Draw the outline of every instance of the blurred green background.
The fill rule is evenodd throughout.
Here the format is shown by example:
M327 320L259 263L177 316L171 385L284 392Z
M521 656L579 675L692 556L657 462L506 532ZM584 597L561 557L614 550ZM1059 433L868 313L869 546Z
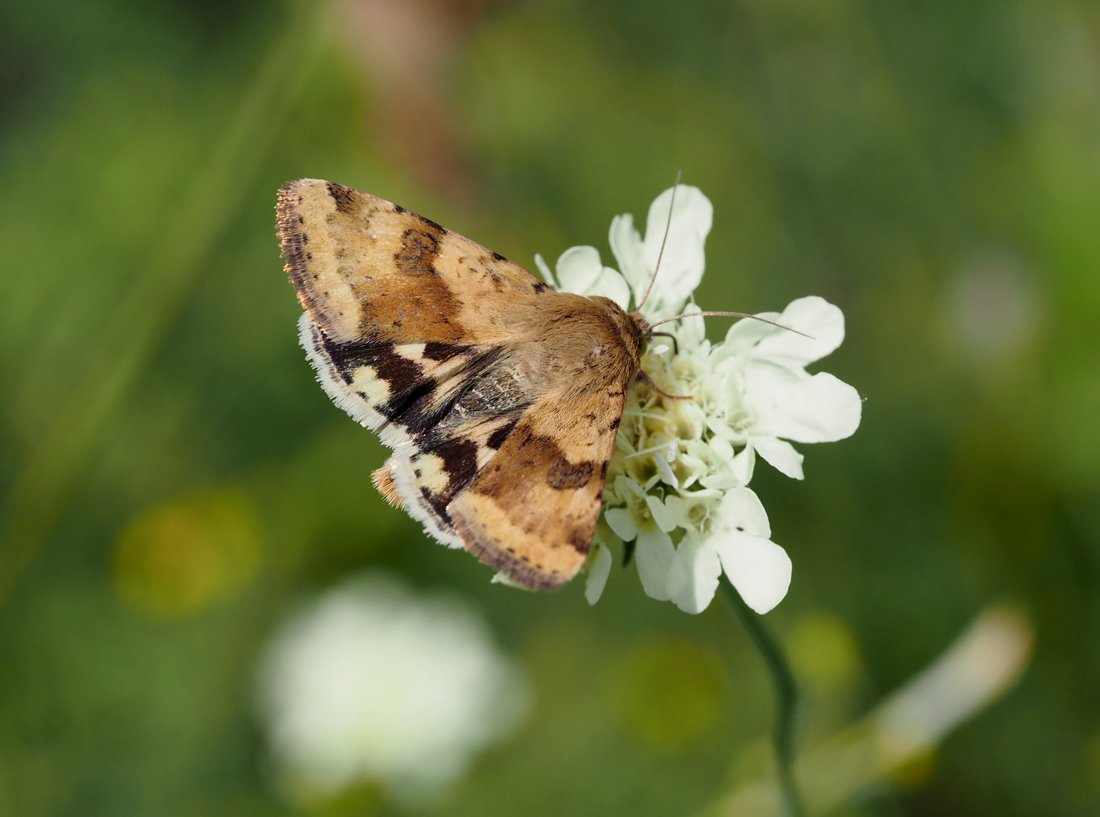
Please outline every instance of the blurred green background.
M0 228L5 284L0 302L0 815L506 814L693 815L736 786L767 773L773 697L759 660L720 603L696 618L645 598L632 569L614 572L603 601L589 609L578 585L548 596L491 587L484 566L432 544L406 515L386 509L368 482L385 451L316 388L294 333L299 310L278 258L272 211L278 185L303 175L337 180L402 203L525 264L579 243L605 247L611 216L630 211L639 219L677 172L710 195L716 210L700 304L759 312L817 293L846 311L847 342L824 366L866 395L863 426L852 440L807 451L807 481L795 484L761 467L754 483L796 568L789 597L768 619L788 647L805 693L801 745L811 749L921 670L989 603L1012 599L1036 626L1035 658L1017 687L920 761L835 810L850 815L1088 815L1100 809L1100 4L1086 0L610 2L183 2L41 0L0 10ZM370 797L318 804L289 801L271 781L254 704L257 656L288 610L354 571L381 565L421 588L449 588L467 597L530 676L534 704L520 732L484 755L444 799L412 808Z

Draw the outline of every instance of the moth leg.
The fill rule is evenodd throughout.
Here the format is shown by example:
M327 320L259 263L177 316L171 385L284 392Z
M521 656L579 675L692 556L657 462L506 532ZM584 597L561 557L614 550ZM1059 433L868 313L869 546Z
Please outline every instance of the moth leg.
M669 332L652 331L650 337L660 336L669 338L673 345L674 354L679 355L677 337L673 334Z
M643 370L639 369L635 378L642 382L649 388L665 398L675 400L694 400L694 395L676 395L670 394L661 389L649 375Z

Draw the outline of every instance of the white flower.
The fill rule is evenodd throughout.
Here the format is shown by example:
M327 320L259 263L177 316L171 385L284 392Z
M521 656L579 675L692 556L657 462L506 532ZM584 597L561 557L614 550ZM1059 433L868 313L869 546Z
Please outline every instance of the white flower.
M857 391L830 374L809 374L805 368L839 347L845 333L841 310L815 296L794 300L782 313L768 313L735 323L720 344L707 341L702 317L689 317L670 325L674 344L650 343L640 364L659 392L639 381L630 389L604 496L604 513L590 559L586 596L592 604L600 597L610 572L613 548L630 541L644 591L657 600L670 600L686 612L697 613L709 606L723 573L753 610L766 613L785 597L791 578L791 562L785 551L772 541L768 517L755 493L748 488L758 456L789 477L803 479L803 456L790 444L835 441L851 435L859 425L862 404ZM650 322L698 310L691 299L705 268L704 244L712 222L712 205L698 188L683 186L663 192L650 208L645 237L639 235L629 214L613 219L609 240L621 272L603 265L594 247L574 247L559 258L556 277L541 258L536 260L548 281L568 291L610 297L625 309L636 308L653 285L641 311ZM691 400L671 399L666 395L691 395Z
M818 297L805 297L791 303L783 313L761 316L809 336L805 337L758 321L741 321L730 328L721 355L726 358L721 366L740 392L741 419L739 433L734 436L787 476L803 479L802 456L786 440L807 443L836 441L850 436L858 426L861 414L861 401L853 388L827 373L809 375L804 368L839 347L844 332L843 316L839 309Z
M455 599L419 596L391 579L376 576L349 581L324 595L290 619L269 645L261 667L259 704L274 761L292 790L307 797L329 797L354 784L373 783L391 789L399 798L416 799L430 796L461 774L477 751L499 739L515 725L526 704L525 685L516 667L496 649L481 619Z

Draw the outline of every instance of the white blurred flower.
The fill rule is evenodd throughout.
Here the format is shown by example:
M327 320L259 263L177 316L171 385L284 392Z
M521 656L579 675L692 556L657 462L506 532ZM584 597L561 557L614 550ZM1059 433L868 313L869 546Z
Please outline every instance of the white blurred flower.
M756 494L748 488L758 455L786 476L803 479L802 456L791 443L831 442L852 435L860 423L862 403L855 389L827 373L809 374L805 368L836 349L844 338L842 311L817 296L793 301L782 313L765 313L759 316L780 326L749 319L733 324L724 341L712 345L706 338L702 317L690 317L670 325L674 344L649 343L640 365L659 391L639 381L630 389L604 496L604 514L590 559L585 597L593 604L600 596L610 572L611 551L630 542L644 591L655 600L671 600L681 609L695 614L709 606L723 572L751 608L763 614L783 600L791 580L791 562L785 551L772 541L768 517ZM536 259L547 281L568 291L610 297L625 309L636 308L653 280L653 288L641 311L650 322L698 309L691 299L705 268L704 242L712 224L712 205L698 188L683 186L663 192L651 205L644 239L636 232L631 215L616 216L611 225L610 243L622 272L603 265L594 247L571 248L559 258L556 277L541 258ZM672 399L667 395L690 395L691 399ZM666 224L669 234L661 256Z
M351 786L374 783L405 799L429 798L463 773L476 752L500 739L517 724L526 707L526 688L521 673L495 646L483 622L469 608L452 598L419 595L390 578L374 576L354 579L330 591L291 618L271 642L261 664L259 705L272 756L290 789L307 797L330 797Z
M985 374L997 370L989 364L1016 360L1034 335L1043 317L1044 307L1042 293L1037 290L1038 272L1027 265L1022 258L1004 248L986 248L965 259L950 280L945 299L947 327L955 344L954 348L964 361Z

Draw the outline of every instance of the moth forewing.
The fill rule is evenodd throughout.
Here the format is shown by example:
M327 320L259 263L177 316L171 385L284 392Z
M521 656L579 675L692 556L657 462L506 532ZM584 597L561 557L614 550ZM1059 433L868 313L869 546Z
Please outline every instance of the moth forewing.
M332 182L305 179L284 185L277 198L277 222L288 274L307 313L332 341L342 343L389 340L398 343L499 343L514 335L509 320L517 306L551 290L522 268L490 250L396 204Z
M591 545L627 388L637 372L640 346L650 327L638 315L629 315L610 300L555 292L508 259L390 202L332 182L305 179L285 185L278 195L277 222L286 269L305 311L299 337L328 396L395 451L373 482L389 503L406 509L440 543L463 547L527 588L554 588L566 582L579 570Z

